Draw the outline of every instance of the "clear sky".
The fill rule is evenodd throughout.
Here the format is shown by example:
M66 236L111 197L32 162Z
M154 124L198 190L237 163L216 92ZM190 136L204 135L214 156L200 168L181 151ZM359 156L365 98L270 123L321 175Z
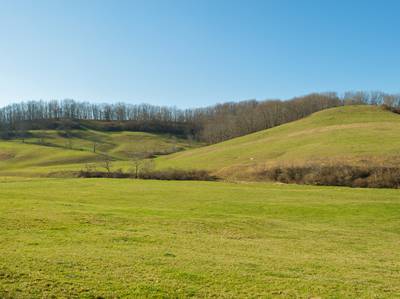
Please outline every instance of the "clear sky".
M77 100L142 103L187 107L203 106L220 102L250 99L287 98L315 91L380 90L400 93L400 1L312 0L274 1L196 0L122 1L58 0L0 1L0 106L15 101L27 100L72 98Z

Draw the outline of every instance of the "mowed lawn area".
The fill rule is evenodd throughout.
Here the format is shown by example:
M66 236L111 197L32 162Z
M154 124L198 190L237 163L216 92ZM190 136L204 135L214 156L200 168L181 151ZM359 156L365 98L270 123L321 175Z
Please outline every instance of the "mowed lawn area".
M212 297L243 298L247 297L354 298L391 298L400 296L400 194L398 190L337 188L253 183L189 182L94 179L32 179L4 178L0 181L0 298L82 297L86 298L141 297Z

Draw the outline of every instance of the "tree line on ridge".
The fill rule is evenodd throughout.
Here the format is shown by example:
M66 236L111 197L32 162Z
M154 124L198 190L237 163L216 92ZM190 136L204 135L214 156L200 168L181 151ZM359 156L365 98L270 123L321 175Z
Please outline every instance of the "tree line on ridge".
M365 104L374 105L384 105L395 109L400 107L400 95L376 91L372 92L347 92L340 96L335 92L323 93L314 93L286 100L266 100L262 101L250 100L238 102L229 102L202 108L182 109L144 104L135 105L126 103L102 104L75 101L70 99L46 101L32 101L17 103L0 108L0 138L16 138L25 134L30 130L41 129L58 129L58 130L87 128L106 131L140 131L158 133L166 133L188 137L208 143L215 143L269 128L302 118L320 110L345 105Z

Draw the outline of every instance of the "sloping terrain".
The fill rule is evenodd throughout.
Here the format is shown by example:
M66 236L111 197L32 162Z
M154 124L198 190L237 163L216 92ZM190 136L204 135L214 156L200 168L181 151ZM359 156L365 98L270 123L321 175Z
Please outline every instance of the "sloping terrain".
M376 165L385 165L396 166L400 165L400 115L385 110L374 106L346 106L326 110L316 113L304 119L209 146L202 147L198 144L169 135L138 132L103 132L92 130L50 131L31 131L29 136L23 140L0 141L0 175L45 174L55 171L79 170L87 163L97 163L103 159L104 155L110 155L114 160L114 168L126 169L130 167L128 159L134 153L145 153L149 156L159 156L155 160L158 168L204 169L225 178L252 178L252 174L271 166L286 166L315 164Z
M161 155L177 151L196 146L196 144L189 144L186 140L163 134L155 134L139 132L102 132L90 130L75 130L67 132L51 130L47 131L31 131L28 138L22 140L0 141L0 174L6 175L23 174L35 174L40 173L45 174L51 171L60 170L80 169L86 163L91 163L101 160L104 155L109 155L118 163L123 165L130 155L140 153L146 153L146 155Z
M388 163L395 165L400 164L400 137L400 115L385 110L379 107L369 106L347 106L321 111L301 120L220 143L158 158L159 167L198 168L207 169L224 176L243 174L271 165L283 164L290 165L303 165L307 163L339 163L352 164L365 163L378 165Z
M143 152L162 154L173 152L187 148L190 145L186 141L167 134L156 134L141 132L105 132L90 130L73 130L68 132L52 130L46 131L31 131L30 138L25 139L25 143L60 147L64 149L69 149L107 154L120 159L124 159L132 153Z

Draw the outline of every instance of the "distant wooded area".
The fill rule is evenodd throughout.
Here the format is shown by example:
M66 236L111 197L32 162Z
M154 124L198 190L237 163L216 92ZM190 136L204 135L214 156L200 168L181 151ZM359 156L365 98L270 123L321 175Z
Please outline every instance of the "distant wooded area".
M29 130L48 129L61 130L84 129L91 129L103 131L138 131L158 133L167 133L196 139L208 143L215 143L272 127L302 118L320 110L345 105L367 104L372 105L383 105L395 108L400 106L400 95L376 91L374 92L347 92L340 96L336 93L315 93L287 100L267 100L261 101L251 100L239 102L229 102L204 108L182 109L145 104L135 105L123 103L107 104L98 104L86 102L78 102L73 100L31 101L8 105L0 109L0 139L24 137Z

